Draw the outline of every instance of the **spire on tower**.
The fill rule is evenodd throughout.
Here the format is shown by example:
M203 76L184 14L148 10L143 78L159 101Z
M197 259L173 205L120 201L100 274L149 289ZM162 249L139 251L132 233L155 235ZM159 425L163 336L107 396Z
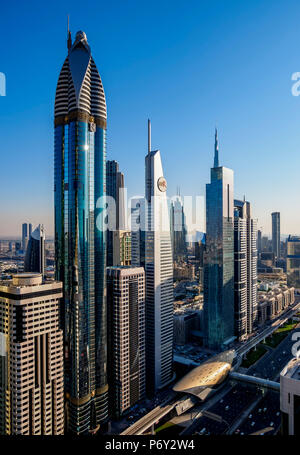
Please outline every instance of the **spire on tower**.
M148 154L152 153L151 152L151 122L149 118L148 120Z
M71 33L69 27L69 16L68 14L68 19L67 34L67 47L69 51L72 46L72 42Z
M214 157L214 168L219 167L219 155L218 140L217 127L215 130L215 140Z

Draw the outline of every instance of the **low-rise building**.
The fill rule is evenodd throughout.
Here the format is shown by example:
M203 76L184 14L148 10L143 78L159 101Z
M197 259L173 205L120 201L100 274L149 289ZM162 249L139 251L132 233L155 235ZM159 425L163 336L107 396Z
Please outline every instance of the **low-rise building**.
M266 321L271 320L278 316L281 312L285 310L291 305L295 302L295 290L293 287L289 288L285 285L281 285L269 290L258 290L258 326L264 325ZM268 285L260 284L260 287L266 286L269 289Z

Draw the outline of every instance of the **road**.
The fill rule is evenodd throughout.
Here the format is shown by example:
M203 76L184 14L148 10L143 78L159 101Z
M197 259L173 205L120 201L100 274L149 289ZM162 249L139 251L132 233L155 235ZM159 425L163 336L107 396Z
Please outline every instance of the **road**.
M264 329L247 342L242 345L236 349L237 355L242 355L246 353L263 340L270 335L277 329L298 312L300 308L300 302L296 302L293 307L287 310L276 319L272 323L272 324Z
M281 420L280 405L280 395L278 392L270 391L265 392L261 389L253 386L247 386L239 383L234 385L224 398L217 403L208 407L209 411L219 416L224 421L218 422L213 420L199 413L194 422L189 428L185 430L185 434L189 435L197 433L206 434L276 434L279 429ZM292 340L292 334L300 328L299 323L280 344L275 348L268 350L264 356L248 369L247 374L274 381L279 381L280 372L293 356L291 350L295 341Z
M121 435L139 435L143 433L159 420L170 412L183 398L178 399L178 395L174 392L170 392L169 397L165 399L162 403L140 419L121 433Z
M237 384L232 387L224 397L216 403L212 400L205 404L202 410L206 409L212 413L221 416L221 421L215 421L199 412L196 416L191 426L184 430L182 434L193 434L199 431L206 434L220 434L229 432L231 428L235 425L238 417L244 414L247 416L247 409L250 409L262 400L262 391L252 386L248 386ZM247 372L247 374L267 379L273 380L277 378L280 372L292 356L291 351L292 342L291 333L274 349L269 349L265 355L252 367ZM151 411L137 421L121 433L121 435L136 435L144 433L148 429L171 411L183 398L170 391L170 395ZM294 306L281 315L269 326L256 335L250 340L238 348L237 351L239 358L272 333L294 315L300 309L300 302L297 302ZM275 422L275 416L265 412L263 417ZM268 392L264 398L265 401L270 397L276 396L276 392ZM250 427L254 430L255 425L260 426L261 419L257 418L258 422ZM276 425L268 431L274 433ZM241 428L237 428L235 432L240 432ZM270 405L268 409L273 409ZM276 407L278 413L278 406Z

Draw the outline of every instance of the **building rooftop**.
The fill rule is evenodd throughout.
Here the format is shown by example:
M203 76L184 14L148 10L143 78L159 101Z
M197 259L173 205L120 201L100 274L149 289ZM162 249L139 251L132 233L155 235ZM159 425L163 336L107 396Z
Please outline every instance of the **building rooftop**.
M58 288L62 288L62 282L53 280L44 280L42 274L29 272L25 273L14 274L11 279L4 280L0 281L0 291L5 293L22 294L27 294L31 292L31 288L39 288L42 286L44 290L49 290Z
M289 235L288 240L290 242L300 242L300 236L297 236Z
M297 380L300 380L300 357L295 357L290 361L282 371L281 374L281 376L289 377L289 378Z

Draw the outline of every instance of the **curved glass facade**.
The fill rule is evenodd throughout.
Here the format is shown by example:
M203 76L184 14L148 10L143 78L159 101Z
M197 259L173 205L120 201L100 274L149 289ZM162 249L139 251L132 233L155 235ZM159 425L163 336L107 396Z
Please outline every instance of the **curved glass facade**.
M31 235L29 239L25 257L24 264L24 272L31 272L40 273L44 276L45 270L45 238L43 226L39 225Z
M64 310L62 314L62 324L64 328L65 339L66 389L69 396L75 399L70 408L77 408L73 405L82 403L83 407L77 420L72 417L74 411L69 415L71 427L76 428L76 432L90 430L90 417L93 407L82 402L88 398L96 397L98 391L101 395L106 388L106 311L104 289L105 291L105 234L96 228L96 220L100 209L95 208L97 199L104 195L105 174L104 170L105 160L105 130L97 127L95 132L89 132L89 124L81 121L76 121L63 126L57 126L55 130L55 229L57 278L64 282ZM107 416L107 409L99 409L95 406L94 415L101 420ZM100 400L99 408L104 407Z

